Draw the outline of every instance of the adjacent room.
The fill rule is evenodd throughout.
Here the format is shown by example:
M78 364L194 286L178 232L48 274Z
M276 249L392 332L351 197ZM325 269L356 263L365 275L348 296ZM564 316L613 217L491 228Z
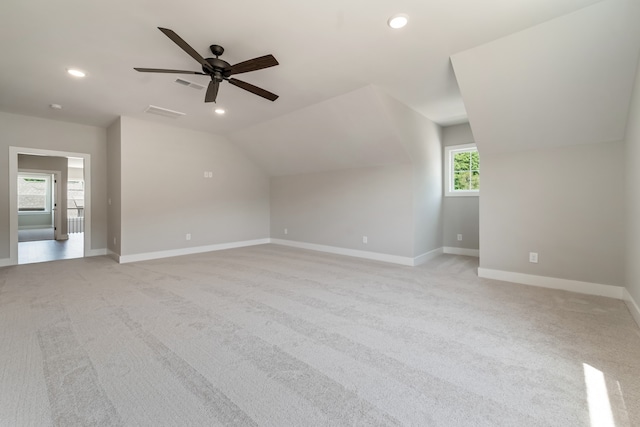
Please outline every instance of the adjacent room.
M640 5L636 0L453 0L435 0L211 3L202 0L168 1L53 2L8 0L0 6L0 310L0 426L161 425L314 426L341 425L492 426L638 426L640 422L640 168Z

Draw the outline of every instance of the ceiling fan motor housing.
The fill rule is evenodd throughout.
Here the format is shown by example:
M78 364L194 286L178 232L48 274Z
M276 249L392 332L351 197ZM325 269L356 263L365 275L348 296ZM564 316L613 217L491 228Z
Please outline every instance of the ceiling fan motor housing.
M207 74L217 78L217 79L222 81L223 77L229 77L224 73L229 73L231 65L227 62L218 58L206 58L207 63L211 64L213 71L204 66L202 68L203 72Z

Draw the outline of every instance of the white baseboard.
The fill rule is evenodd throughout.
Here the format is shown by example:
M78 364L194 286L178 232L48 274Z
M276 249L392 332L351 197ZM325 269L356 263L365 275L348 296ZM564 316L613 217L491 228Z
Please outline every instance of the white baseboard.
M15 264L16 263L12 262L11 258L2 258L4 259L0 259L0 267L10 266Z
M259 239L246 241L233 242L203 246L161 251L128 255L122 255L118 256L118 263L126 263L156 259L200 253L222 250L259 245L271 243L268 237L263 239Z
M116 253L111 250L112 249L107 249L107 256L117 262L120 263L120 256Z
M425 262L443 252L441 248L430 251L415 258L358 250L310 243L281 239L275 239L271 238L271 243L276 244L310 250L348 256L398 264L408 266L415 266Z
M103 256L108 254L108 252L106 248L103 248L99 249L92 249L86 252L85 255L87 257L99 256Z
M617 286L586 282L557 278L519 273L483 268L478 268L478 277L521 284L563 290L585 294L602 296L619 299L623 299L623 287Z
M640 308L637 302L635 301L626 288L623 288L623 298L632 315L632 316L640 328Z
M479 257L479 250L477 249L472 249L453 247L443 247L443 253L448 254L460 255L467 256Z
M69 238L68 234L59 234L56 240L59 241L64 241L69 239Z
M443 252L443 248L436 248L419 256L414 258L413 261L413 266L416 266L421 265L438 256L442 254Z

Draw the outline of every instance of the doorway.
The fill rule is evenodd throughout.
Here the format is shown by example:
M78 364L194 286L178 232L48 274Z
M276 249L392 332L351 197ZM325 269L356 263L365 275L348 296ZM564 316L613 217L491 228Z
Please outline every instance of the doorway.
M91 246L91 214L90 155L82 153L66 152L19 147L9 147L10 203L10 261L12 265L83 257L89 255ZM50 170L32 167L39 165L55 164L57 160L58 170ZM30 202L25 196L25 182L30 183L32 195Z

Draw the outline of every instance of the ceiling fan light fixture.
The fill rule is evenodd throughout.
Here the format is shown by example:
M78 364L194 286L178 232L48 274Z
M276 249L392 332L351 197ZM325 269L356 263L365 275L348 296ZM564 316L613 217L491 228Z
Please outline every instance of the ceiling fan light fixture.
M86 76L86 73L80 70L72 68L68 68L70 69L67 69L68 74L72 75L72 76L81 78Z
M408 21L408 15L404 14L397 14L390 17L387 22L388 26L393 29L398 29L402 28L407 25Z

